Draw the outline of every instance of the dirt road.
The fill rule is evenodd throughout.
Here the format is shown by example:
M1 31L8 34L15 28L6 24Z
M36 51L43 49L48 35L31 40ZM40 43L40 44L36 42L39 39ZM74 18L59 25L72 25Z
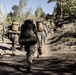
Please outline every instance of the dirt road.
M0 50L3 55L0 57L0 75L76 75L76 51L71 49L70 48L72 47L68 47L68 50L65 46L61 47L63 46L59 44L60 45L57 45L51 44L51 35L49 35L47 39L47 41L45 45L44 45L42 49L43 53L40 57L41 58L36 58L36 54L34 60L34 61L31 68L31 73L27 73L26 70L26 58L25 56L26 52L17 50L16 52L16 56L11 56L11 51L9 50L11 46L9 43L5 42L3 43L5 44L0 43ZM7 51L2 51L5 50Z

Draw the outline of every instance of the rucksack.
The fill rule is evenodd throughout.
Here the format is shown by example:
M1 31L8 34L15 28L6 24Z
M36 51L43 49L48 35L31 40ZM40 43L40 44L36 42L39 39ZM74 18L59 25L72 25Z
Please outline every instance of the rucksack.
M37 30L41 32L42 31L44 31L44 25L42 23L38 23L37 26Z
M36 43L37 42L37 38L36 33L37 35L36 31L37 32L35 25L29 20L25 21L25 22L21 27L21 34L20 35L19 42L27 42Z

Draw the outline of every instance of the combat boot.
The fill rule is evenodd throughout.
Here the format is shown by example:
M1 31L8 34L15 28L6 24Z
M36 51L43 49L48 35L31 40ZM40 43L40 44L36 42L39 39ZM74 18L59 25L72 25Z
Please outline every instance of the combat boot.
M12 52L11 56L15 56L16 55L14 50L12 50Z
M39 46L38 51L39 55L42 55L42 51L40 47Z
M38 49L37 57L38 59L41 54L42 56L42 51L40 47Z

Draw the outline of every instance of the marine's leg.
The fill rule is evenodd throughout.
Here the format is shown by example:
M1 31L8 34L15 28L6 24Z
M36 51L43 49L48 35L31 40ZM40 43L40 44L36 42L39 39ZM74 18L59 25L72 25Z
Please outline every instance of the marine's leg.
M15 55L16 47L14 43L12 43L12 55Z
M28 47L29 50L27 52L27 56L26 54L27 58L27 71L30 72L31 65L33 61L35 50L36 52L35 48L36 50L36 46L34 45L30 45L29 49Z
M12 39L13 39L12 42L12 55L15 55L16 48L17 46L17 42L18 38L14 37L16 36L14 33Z

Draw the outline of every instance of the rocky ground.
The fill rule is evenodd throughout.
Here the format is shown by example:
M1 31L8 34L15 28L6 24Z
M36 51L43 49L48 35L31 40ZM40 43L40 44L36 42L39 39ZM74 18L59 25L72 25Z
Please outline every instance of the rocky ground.
M76 45L72 43L75 43L73 36L72 38L66 37L67 38L63 37L62 38L62 34L51 36L50 33L47 38L47 40L45 44L43 46L42 50L43 54L38 58L37 57L36 58L37 54L36 52L35 55L33 63L31 69L31 73L27 73L26 70L26 56L25 58L26 52L24 51L16 50L16 56L11 56L11 50L10 52L11 42L9 40L5 39L6 40L2 43L0 43L0 54L1 52L0 61L0 75L76 75ZM70 42L68 41L71 40ZM73 37L73 41L72 39Z

